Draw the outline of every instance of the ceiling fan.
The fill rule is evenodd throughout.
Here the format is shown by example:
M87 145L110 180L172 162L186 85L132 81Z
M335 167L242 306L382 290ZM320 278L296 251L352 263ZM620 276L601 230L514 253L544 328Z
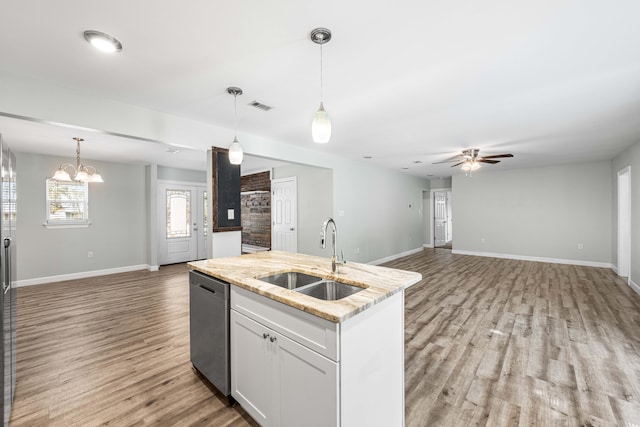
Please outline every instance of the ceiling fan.
M452 167L462 165L462 170L469 171L477 170L481 166L480 163L495 164L499 163L501 161L494 159L501 158L507 158L514 157L513 154L502 154L486 156L479 156L479 149L466 149L462 151L462 153L442 161L433 163L434 164L439 164L453 162L459 162L451 166Z

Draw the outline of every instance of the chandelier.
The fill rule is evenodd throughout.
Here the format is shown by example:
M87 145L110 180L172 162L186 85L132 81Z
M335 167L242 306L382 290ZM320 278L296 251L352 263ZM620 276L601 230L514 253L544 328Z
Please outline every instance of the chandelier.
M61 164L59 168L55 172L53 176L53 180L70 182L72 179L68 171L71 170L73 174L73 180L83 182L104 182L101 176L97 171L95 167L87 165L82 165L80 157L80 142L84 141L81 137L73 137L77 144L76 155L76 167L69 163Z

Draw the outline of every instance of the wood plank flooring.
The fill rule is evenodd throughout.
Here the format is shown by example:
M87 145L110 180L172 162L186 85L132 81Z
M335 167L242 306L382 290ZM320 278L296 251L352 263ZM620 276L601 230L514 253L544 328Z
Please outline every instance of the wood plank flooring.
M410 427L483 425L494 426L640 426L640 297L608 269L453 255L445 249L429 249L386 265L421 272L425 278L406 292L406 425ZM212 392L193 370L189 361L188 281L186 265L163 266L158 272L134 272L18 289L18 384L10 426L176 425L241 426L257 425L237 406L229 407L221 396Z

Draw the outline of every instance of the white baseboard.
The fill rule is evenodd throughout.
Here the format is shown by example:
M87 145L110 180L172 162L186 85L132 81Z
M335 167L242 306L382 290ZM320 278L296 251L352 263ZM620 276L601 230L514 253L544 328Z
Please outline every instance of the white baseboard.
M456 254L487 257L529 261L550 263L575 265L584 266L604 268L613 268L611 263L578 260L562 259L542 257L525 256L521 255L506 254L457 250L453 249L451 253Z
M53 276L43 277L31 279L18 280L16 284L17 287L28 286L63 281L86 278L105 275L127 272L141 270L157 271L159 266L151 266L147 264L141 264L139 265L135 265L99 270L89 271Z
M392 261L396 259L400 258L417 253L423 251L423 247L419 247L419 248L414 249L398 254L393 255L380 259L368 262L368 264L373 265L377 265Z
M434 248L434 245L432 244L423 244L423 248Z
M640 285L637 284L630 278L629 277L628 282L629 286L638 294L640 295Z
M613 264L611 264L611 269L615 274L619 275L618 272L617 266Z

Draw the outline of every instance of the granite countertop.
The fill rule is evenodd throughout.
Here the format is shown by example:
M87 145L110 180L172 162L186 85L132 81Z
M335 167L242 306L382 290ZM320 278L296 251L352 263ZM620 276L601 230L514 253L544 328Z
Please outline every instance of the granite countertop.
M331 259L308 255L276 251L270 251L233 257L212 259L187 263L193 269L280 302L336 323L342 322L422 279L421 274L413 272L351 262L339 266L339 274L331 273ZM366 288L355 294L337 301L325 301L258 280L258 278L290 271L305 273Z

